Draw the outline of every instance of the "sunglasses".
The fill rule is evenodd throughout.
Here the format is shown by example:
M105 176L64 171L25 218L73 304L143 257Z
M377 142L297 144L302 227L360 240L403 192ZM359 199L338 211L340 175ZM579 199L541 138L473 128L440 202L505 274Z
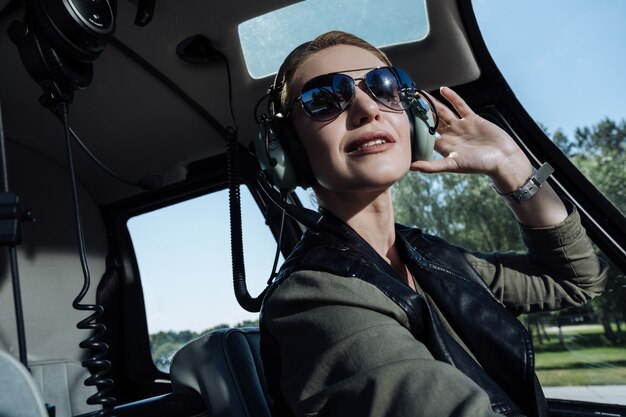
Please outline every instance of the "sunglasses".
M430 103L430 99L415 88L415 84L406 71L397 67L379 67L370 70L362 78L353 78L344 73L366 70L370 68L357 69L321 75L313 78L304 84L300 94L291 106L287 115L289 116L298 101L309 118L316 121L324 122L333 120L349 107L354 99L357 82L363 81L367 90L376 101L391 110L400 111L408 109L411 105L415 105L419 111L425 114L433 107Z

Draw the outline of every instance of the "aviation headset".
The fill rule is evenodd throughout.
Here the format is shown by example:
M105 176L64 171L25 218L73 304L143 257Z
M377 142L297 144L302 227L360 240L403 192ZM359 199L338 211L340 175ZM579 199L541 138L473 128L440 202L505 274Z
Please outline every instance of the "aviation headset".
M93 75L93 62L100 54L115 32L116 0L81 1L77 0L28 0L25 5L26 11L23 22L15 21L9 26L8 33L11 40L17 45L21 59L31 77L43 88L45 93L41 100L61 100L71 102L74 91L86 88L91 82Z
M307 48L310 42L306 42L295 49L289 54L279 69L273 82L267 93L268 99L268 115L262 113L258 135L254 142L254 149L261 168L271 184L283 193L291 192L298 186L306 188L316 184L306 153L281 103L281 96L287 64L291 61L295 54L299 53ZM409 117L412 161L430 159L434 147L435 139L434 117L430 109L421 101L417 99L405 111Z

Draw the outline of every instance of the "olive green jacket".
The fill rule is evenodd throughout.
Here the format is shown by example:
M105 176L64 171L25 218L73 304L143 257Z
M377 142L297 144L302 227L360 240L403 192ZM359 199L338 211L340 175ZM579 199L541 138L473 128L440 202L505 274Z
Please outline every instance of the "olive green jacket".
M405 303L360 277L355 262L350 268L330 274L322 252L313 250L286 261L277 280L265 299L261 317L261 338L264 363L271 392L276 399L275 410L280 414L292 413L299 416L497 416L497 411L510 415L521 414L504 408L500 409L476 380L462 372L454 364L454 360L446 361L435 358L431 341L425 340L416 329L415 320L432 320L427 317L409 317ZM495 296L496 302L514 314L551 310L581 305L602 292L606 278L606 267L594 254L576 211L572 208L569 217L558 226L536 229L520 226L523 241L528 249L526 254L504 253L472 253L460 248L454 250L473 268ZM419 269L408 259L407 264L415 277L420 295L435 312L446 331L486 370L492 365L481 363L490 353L472 351L456 318L431 299L419 281ZM489 328L482 331L505 338L513 325L502 328ZM475 325L481 314L470 311L465 320ZM506 358L498 358L506 369ZM352 252L351 247L337 249Z

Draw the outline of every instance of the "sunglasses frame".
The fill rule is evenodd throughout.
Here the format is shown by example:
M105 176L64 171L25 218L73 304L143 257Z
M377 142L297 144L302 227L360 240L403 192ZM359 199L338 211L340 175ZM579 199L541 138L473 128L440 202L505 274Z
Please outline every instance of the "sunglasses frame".
M414 82L408 73L402 68L390 66L382 66L378 67L371 67L333 72L319 75L310 79L303 85L303 89L309 83L318 78L339 75L343 75L351 80L353 84L353 89L352 96L343 109L339 104L340 111L335 115L327 119L316 119L305 106L302 100L303 92L298 96L289 107L285 117L290 117L297 102L299 101L305 114L312 120L322 122L329 122L335 119L351 106L355 96L359 81L365 81L365 85L368 93L377 103L392 111L404 111L414 104L421 113L427 113L429 109L427 105L430 105L430 109L434 109L433 103L423 91L417 89ZM398 82L400 81L394 72L399 70L404 72L410 81L413 92L412 96L405 102L399 100L400 108L393 108L387 104L372 91L366 81L367 76L372 72L381 69L387 69L395 77ZM354 78L344 73L355 72L369 70L363 77ZM426 99L428 103L421 101L422 97ZM338 99L337 103L342 103Z

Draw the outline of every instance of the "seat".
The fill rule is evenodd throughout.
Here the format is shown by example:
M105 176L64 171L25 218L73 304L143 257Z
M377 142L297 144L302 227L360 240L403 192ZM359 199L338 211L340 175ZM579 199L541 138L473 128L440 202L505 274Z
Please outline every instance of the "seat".
M210 415L214 417L271 417L260 351L260 338L258 328L234 328L216 330L190 342L178 351L173 358L170 370L173 391L192 389L200 393Z
M98 389L94 386L87 386L83 383L89 375L89 371L76 362L67 360L48 360L44 361L30 361L29 366L34 383L41 393L45 403L53 404L55 407L55 417L69 417L100 410L102 406L96 405L90 405L86 403L86 399L95 394Z
M37 389L33 380L27 369L20 362L7 352L0 350L0 417L49 417L42 397Z

